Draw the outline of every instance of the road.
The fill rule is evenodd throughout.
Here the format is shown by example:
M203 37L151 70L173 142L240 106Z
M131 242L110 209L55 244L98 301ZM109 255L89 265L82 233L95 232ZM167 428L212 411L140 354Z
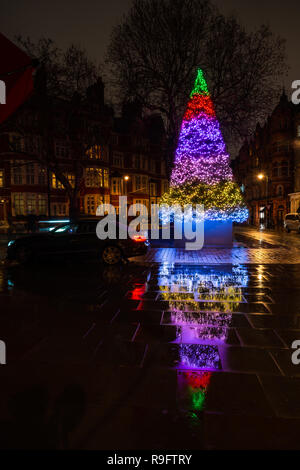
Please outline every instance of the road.
M250 238L252 238L261 242L266 242L272 245L277 246L286 246L284 247L300 250L300 234L295 232L286 233L284 230L279 231L271 230L259 230L255 228L249 227L235 227L235 233L244 235Z

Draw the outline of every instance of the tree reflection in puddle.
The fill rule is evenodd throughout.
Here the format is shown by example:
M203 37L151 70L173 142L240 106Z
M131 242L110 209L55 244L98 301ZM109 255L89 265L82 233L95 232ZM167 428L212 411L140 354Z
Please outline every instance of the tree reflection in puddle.
M232 322L232 315L237 309L237 305L243 301L242 289L248 285L247 269L242 267L222 266L178 266L162 264L158 274L158 282L161 300L168 302L169 324L177 327L176 343L179 343L179 359L177 367L178 397L180 408L190 412L198 412L204 409L206 393L213 372L218 371L222 369L218 346L226 343L228 336L228 330Z

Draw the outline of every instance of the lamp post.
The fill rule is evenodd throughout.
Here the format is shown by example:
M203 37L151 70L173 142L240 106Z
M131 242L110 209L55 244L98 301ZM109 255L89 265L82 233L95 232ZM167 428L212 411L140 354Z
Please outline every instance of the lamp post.
M266 181L266 227L267 229L269 224L268 211L268 185L269 179L268 175L266 175L262 173L261 173L257 175L257 178L261 181L265 179Z
M130 178L128 175L126 175L124 176L125 186L125 194L127 197L127 184Z

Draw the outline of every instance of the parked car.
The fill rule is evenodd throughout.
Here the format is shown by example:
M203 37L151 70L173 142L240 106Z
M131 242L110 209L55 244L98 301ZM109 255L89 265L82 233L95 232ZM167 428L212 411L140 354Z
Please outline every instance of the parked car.
M145 254L148 248L148 239L144 236L137 236L133 239L129 238L125 240L100 240L96 234L96 229L99 219L84 219L69 223L61 224L49 232L29 235L12 240L8 243L7 254L7 259L11 261L14 260L24 264L39 257L57 255L77 255L82 254L95 256L100 260L107 264L112 265L119 263L122 259Z
M300 233L300 214L298 213L290 213L285 216L284 225L285 229L288 233L294 230Z

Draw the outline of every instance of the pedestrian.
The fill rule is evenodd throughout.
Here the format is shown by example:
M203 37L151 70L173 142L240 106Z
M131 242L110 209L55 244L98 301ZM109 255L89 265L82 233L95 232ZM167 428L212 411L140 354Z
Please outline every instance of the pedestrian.
M37 216L34 214L29 214L27 217L27 231L29 232L36 233L37 229Z

